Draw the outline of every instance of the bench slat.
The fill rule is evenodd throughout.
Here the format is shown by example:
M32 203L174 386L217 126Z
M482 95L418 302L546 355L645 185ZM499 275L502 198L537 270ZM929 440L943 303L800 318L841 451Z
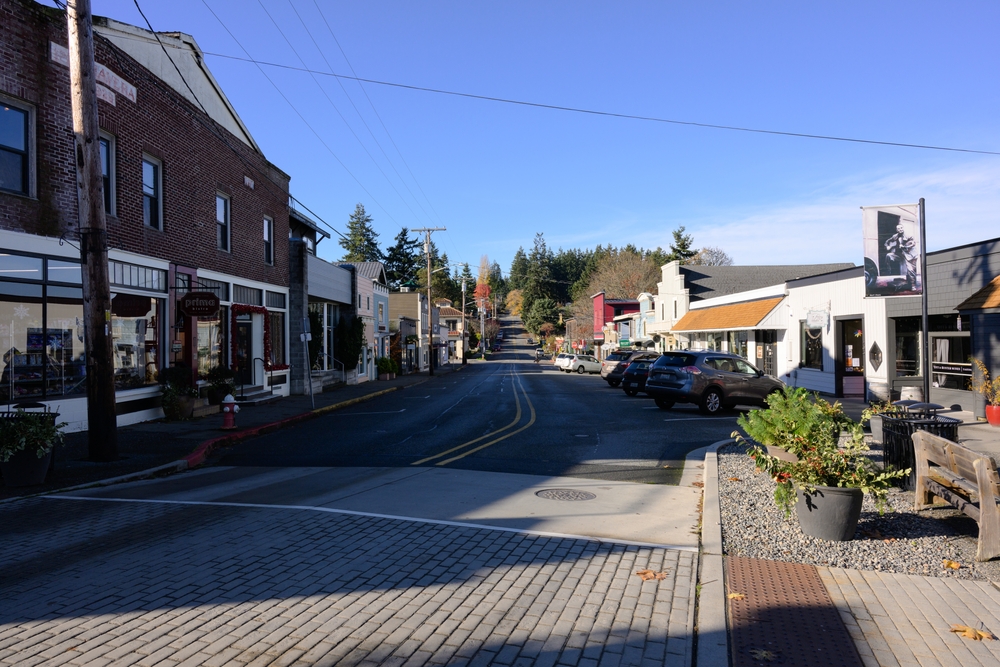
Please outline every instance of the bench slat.
M980 509L965 498L955 493L950 489L931 479L926 479L924 484L933 494L942 498L948 502L953 506L978 522L981 516Z

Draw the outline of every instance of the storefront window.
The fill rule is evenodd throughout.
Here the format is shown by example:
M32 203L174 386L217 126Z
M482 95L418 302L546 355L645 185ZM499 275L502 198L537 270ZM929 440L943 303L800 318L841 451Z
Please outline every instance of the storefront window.
M823 351L822 328L809 328L804 321L800 323L801 331L801 367L823 370Z
M112 300L112 340L116 389L123 389L141 387L155 383L158 368L160 299L130 294L116 294Z
M269 312L267 315L270 319L271 358L270 363L273 365L281 365L285 364L285 314L281 312Z
M85 359L82 293L80 289L49 286L47 290L46 337L46 352L48 363L46 385L46 395L50 397L60 395L85 394L86 359Z
M931 334L930 349L933 361L932 366L932 386L937 387L964 390L968 389L972 374L972 365L969 360L971 356L971 338L967 336L935 336Z
M742 357L746 359L748 352L748 335L746 331L737 331L727 333L729 352Z
M215 317L197 317L198 372L201 377L213 368L227 365L226 358L226 352L228 348L228 333L229 311L228 307L222 306Z
M0 346L4 351L0 362L3 366L0 382L2 389L0 395L6 402L42 397L44 393L44 369L45 363L43 325L42 286L25 284L0 282Z

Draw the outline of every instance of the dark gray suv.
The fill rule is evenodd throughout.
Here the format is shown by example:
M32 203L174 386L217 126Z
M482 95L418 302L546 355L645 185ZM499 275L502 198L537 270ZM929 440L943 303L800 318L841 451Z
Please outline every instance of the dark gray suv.
M705 414L714 414L734 405L766 405L765 399L770 393L781 390L784 386L781 381L765 374L751 365L741 357L727 353L704 351L669 351L660 356L650 369L645 388L646 393L655 399L656 405L662 409L669 409L676 403L695 403Z

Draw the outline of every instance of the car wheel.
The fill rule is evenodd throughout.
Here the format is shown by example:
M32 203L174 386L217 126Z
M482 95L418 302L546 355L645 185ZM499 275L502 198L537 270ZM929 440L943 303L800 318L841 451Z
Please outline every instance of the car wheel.
M616 388L620 385L620 381L612 380L608 380L608 384L612 387Z
M654 400L657 407L663 410L668 410L673 407L674 403L675 402L660 398L655 398Z
M632 389L626 389L624 390L626 395L632 397L632 396L636 396L638 392L636 390Z
M720 413L723 409L722 393L717 389L712 388L706 391L702 399L700 408L703 413L711 415Z
M578 367L576 371L579 374L584 374L585 371L584 366L583 367L582 365Z

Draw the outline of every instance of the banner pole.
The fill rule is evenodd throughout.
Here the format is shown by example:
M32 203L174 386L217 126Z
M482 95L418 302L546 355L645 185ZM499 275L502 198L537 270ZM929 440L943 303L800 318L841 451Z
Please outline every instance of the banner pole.
M926 236L925 213L925 198L920 198L918 203L919 211L920 241L920 275L922 310L921 314L922 320L921 328L922 332L922 356L924 361L923 378L923 402L931 402L930 395L932 362L930 355L929 332L928 297Z

